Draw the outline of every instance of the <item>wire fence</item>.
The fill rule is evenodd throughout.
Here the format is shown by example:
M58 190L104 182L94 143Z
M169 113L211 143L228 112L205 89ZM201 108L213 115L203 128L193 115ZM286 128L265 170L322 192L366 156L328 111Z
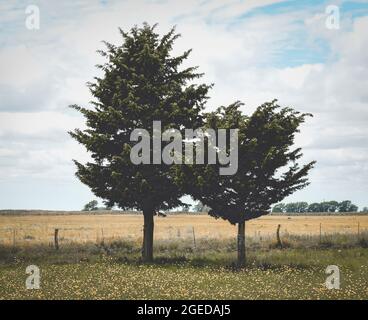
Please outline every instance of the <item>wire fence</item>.
M0 227L0 245L13 246L30 246L36 244L47 244L51 246L61 246L65 244L78 243L106 243L120 240L141 241L143 232L143 226L131 228L114 227L112 226L108 227L104 226L98 227L68 227L56 225L52 225L32 224L33 225L13 226ZM363 235L367 234L368 228L364 226L359 222L349 224L332 226L331 223L325 226L322 222L317 226L314 224L310 226L306 224L297 228L293 227L288 229L288 225L276 224L271 227L257 229L253 228L246 229L246 236L253 242L258 242L282 239L287 239L295 237L303 237L304 239L319 238L320 242L330 236L337 235L347 235L358 238ZM164 227L156 227L154 235L155 241L191 241L195 248L198 241L202 241L223 240L236 238L236 227L229 229L216 228L210 227L206 229L202 226L199 227L193 224L184 226L169 225Z

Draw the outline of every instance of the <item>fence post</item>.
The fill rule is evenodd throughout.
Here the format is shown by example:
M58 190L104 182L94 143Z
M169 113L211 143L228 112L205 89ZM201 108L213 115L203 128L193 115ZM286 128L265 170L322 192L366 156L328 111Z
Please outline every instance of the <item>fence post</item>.
M103 228L101 228L102 241L101 242L103 246L104 244L104 232Z
M319 241L321 245L322 239L322 230L321 223L320 223L319 237Z
M15 249L16 243L16 230L14 227L13 232L13 246Z
M54 234L54 241L55 249L58 250L59 250L59 242L58 235L59 229L56 228Z
M194 249L196 249L196 242L195 233L194 226L192 226L193 240L194 245Z
M358 220L358 241L360 237L360 224Z
M281 224L279 224L277 228L277 233L276 231L277 239L277 246L281 248L282 248L282 243L280 237L280 232Z

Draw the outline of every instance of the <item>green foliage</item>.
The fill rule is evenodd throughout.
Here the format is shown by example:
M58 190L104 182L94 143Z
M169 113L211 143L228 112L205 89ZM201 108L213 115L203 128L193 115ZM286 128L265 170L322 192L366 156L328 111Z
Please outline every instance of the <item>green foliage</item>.
M186 168L186 184L187 192L195 199L200 201L211 208L210 215L227 220L233 224L242 222L269 213L271 205L280 201L285 197L306 186L308 182L306 177L314 162L300 167L297 161L302 155L300 148L290 150L294 143L294 135L299 131L299 127L305 120L308 114L302 114L290 108L282 108L274 101L260 105L251 116L244 115L239 108L243 105L237 102L227 107L221 107L214 112L206 114L206 126L215 129L239 129L238 135L239 139L238 170L236 174L227 176L219 174L219 165L205 165Z
M303 213L307 212L316 213L320 212L323 213L327 213L342 212L340 213L349 212L357 212L358 208L356 205L352 204L350 200L345 200L340 203L336 201L332 200L333 201L324 201L320 203L313 203L309 204L309 206L307 202L298 202L283 204L282 203L274 205L272 212L285 213Z
M358 211L358 207L355 205L349 200L346 200L339 203L338 207L338 211L341 212L356 212Z
M285 204L284 212L293 213L302 213L307 212L308 207L308 203L306 202L296 202L292 203L289 203Z
M339 203L336 201L329 201L327 202L323 202L320 204L322 212L336 212L339 206Z
M91 153L93 161L83 164L76 161L78 178L92 190L95 195L103 199L108 206L116 205L123 209L152 210L165 210L176 207L182 204L179 199L183 194L178 183L182 177L179 166L132 164L130 158L130 150L135 142L130 142L130 133L137 128L143 128L151 132L153 121L158 120L162 121L162 130L174 128L184 132L184 127L199 127L202 123L201 113L207 100L207 92L211 86L203 84L190 84L189 82L203 75L196 72L196 67L181 68L183 62L189 57L190 49L179 56L171 56L174 41L180 36L173 30L161 37L155 32L154 28L145 23L142 28L134 27L128 33L121 30L122 44L117 46L106 42L107 50L99 52L108 60L105 64L98 66L103 72L103 77L95 77L95 82L88 85L95 99L92 103L92 110L74 105L73 108L79 111L85 116L87 129L83 130L77 129L69 133Z
M321 206L320 203L313 203L309 205L308 208L308 212L321 212L322 208L321 210Z
M98 210L98 202L97 200L93 200L89 202L84 206L84 207L82 211L94 211Z
M277 213L285 212L285 205L284 203L281 203L277 204L272 208L272 212Z

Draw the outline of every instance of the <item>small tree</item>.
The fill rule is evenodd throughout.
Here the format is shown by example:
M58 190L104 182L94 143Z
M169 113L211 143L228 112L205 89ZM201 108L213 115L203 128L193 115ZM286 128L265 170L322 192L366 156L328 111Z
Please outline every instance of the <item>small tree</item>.
M93 200L89 202L84 206L84 207L82 211L94 211L98 210L98 202L97 200Z
M300 147L290 150L294 143L294 137L308 114L301 114L290 108L280 108L275 101L261 105L250 117L243 115L239 109L242 104L238 102L226 107L221 107L215 112L207 114L207 126L212 128L239 129L238 136L238 169L235 175L219 175L217 165L192 166L192 178L187 180L188 193L195 199L200 201L211 208L210 215L216 218L222 218L238 226L238 265L242 267L245 263L245 221L256 218L265 214L269 213L271 205L280 201L287 196L309 184L306 177L314 162L300 167L297 161L302 155ZM227 149L227 153L231 150Z
M94 194L103 199L108 206L116 205L123 209L135 209L143 211L144 220L142 253L144 261L153 261L153 245L154 215L156 211L177 207L182 204L180 198L183 194L178 183L182 177L179 165L153 164L133 164L130 158L130 151L136 143L131 141L130 135L134 129L146 129L150 134L149 140L150 150L149 159L152 159L154 152L161 158L161 150L153 150L153 120L161 121L162 131L170 128L179 130L183 134L185 128L195 128L201 125L202 119L200 114L207 100L207 93L210 86L203 84L189 84L191 80L199 78L203 75L196 72L196 67L181 68L182 63L189 57L190 49L177 57L171 55L173 45L178 36L173 29L168 33L161 37L155 32L154 28L145 23L142 28L134 27L127 33L121 30L123 44L116 46L106 42L107 50L99 52L108 60L105 64L98 67L104 72L102 78L96 78L94 83L89 84L90 90L95 99L92 103L93 108L89 109L77 106L72 106L86 117L87 130L76 129L70 134L92 154L93 161L83 164L76 161L78 178L92 190Z

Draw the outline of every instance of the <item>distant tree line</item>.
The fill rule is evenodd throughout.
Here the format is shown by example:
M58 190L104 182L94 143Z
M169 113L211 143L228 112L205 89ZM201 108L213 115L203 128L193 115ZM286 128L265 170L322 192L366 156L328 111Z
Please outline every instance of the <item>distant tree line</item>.
M347 212L358 212L358 207L349 200L345 200L340 202L332 200L333 201L325 201L318 203L317 202L309 204L305 202L279 203L274 206L272 210L273 213L305 213L310 212L314 213L319 212L331 212L329 213L338 212L342 213ZM368 212L368 208L364 206L362 212Z

